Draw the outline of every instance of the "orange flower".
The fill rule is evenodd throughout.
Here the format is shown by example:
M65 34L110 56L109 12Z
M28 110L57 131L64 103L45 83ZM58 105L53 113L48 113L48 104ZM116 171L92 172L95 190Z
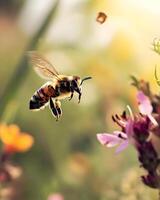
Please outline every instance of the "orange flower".
M0 138L3 144L4 144L4 148L5 152L11 153L18 152L24 152L28 150L32 147L34 140L32 136L26 133L22 133L17 125L9 125L9 126L2 124L4 125L0 125Z

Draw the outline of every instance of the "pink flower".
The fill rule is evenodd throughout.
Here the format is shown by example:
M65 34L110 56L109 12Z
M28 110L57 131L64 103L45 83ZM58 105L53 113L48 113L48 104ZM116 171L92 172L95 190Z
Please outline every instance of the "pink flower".
M118 146L116 150L116 153L118 153L122 151L128 147L130 138L131 138L133 130L133 124L131 119L127 120L129 121L126 121L124 129L125 129L125 133L121 131L114 131L113 134L103 133L101 133L97 134L97 138L99 142L103 145L107 147L111 147Z
M48 200L64 200L64 197L59 193L55 193L51 195L48 197Z
M133 114L129 106L128 108L129 114L128 116L125 111L120 116L116 114L116 115L112 116L113 121L121 128L121 131L114 131L113 134L104 133L97 134L97 138L99 142L103 145L107 147L111 147L118 146L115 152L120 152L126 148L128 144L132 144L136 150L138 154L138 159L140 163L140 166L144 168L147 173L142 178L143 183L149 187L159 189L160 187L160 178L159 171L160 161L159 157L160 131L160 95L153 95L149 89L148 91L149 85L147 82L142 81L138 81L137 79L133 77L133 81L134 81L133 85L137 87L138 91L137 97L139 108L139 114ZM148 96L144 95L148 93Z
M150 99L141 91L139 91L137 95L137 98L139 106L138 105L141 114L148 116L148 117L155 126L159 125L158 124L157 122L152 115L153 108L151 104Z
M148 97L141 91L139 91L137 95L138 105L139 103L139 109L141 113L141 114L146 115L151 115L151 114L153 110L151 103Z

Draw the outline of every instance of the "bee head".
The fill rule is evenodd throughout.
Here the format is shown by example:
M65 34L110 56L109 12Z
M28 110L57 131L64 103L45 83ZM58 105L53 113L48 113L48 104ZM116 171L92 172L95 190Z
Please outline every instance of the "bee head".
M75 85L80 86L81 82L81 78L78 76L73 76L73 81L72 81L74 85L75 82Z
M76 76L73 76L72 83L71 81L72 87L72 89L75 91L79 94L79 104L80 102L81 97L82 93L82 89L81 86L83 82L84 81L92 78L90 77L86 77L81 80L80 77ZM72 95L73 97L73 92Z
M87 80L92 79L92 77L86 77L81 80L81 78L77 76L74 76L73 78L73 82L76 82L78 86L81 86L83 82Z
M81 90L80 87L81 80L80 77L76 76L71 77L73 78L71 82L72 86L73 89L77 92L79 92Z
M72 82L73 88L74 86L75 91L81 90L81 86L84 81L87 80L91 79L93 77L86 77L81 80L81 78L77 76L74 76Z

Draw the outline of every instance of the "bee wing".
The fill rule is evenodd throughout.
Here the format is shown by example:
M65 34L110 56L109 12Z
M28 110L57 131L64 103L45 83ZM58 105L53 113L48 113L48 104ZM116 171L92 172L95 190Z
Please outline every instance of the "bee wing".
M47 61L44 57L38 54L37 52L31 51L32 52L28 52L28 55L33 66L35 70L39 76L45 79L51 79L55 78L60 80L58 72L56 70L51 63Z

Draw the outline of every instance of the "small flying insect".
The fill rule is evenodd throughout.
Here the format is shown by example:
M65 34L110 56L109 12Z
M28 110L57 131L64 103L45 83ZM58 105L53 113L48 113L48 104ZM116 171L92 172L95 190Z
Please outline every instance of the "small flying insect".
M50 108L53 115L56 119L58 122L58 120L62 115L61 102L59 101L68 97L70 101L73 98L74 92L78 93L78 99L79 99L78 103L80 103L82 92L82 87L81 89L82 83L86 80L91 79L91 77L86 77L81 80L79 76L74 76L60 75L50 62L36 52L28 52L29 57L34 69L41 78L49 80L37 90L31 98L29 104L29 109L32 110L39 110L44 109L48 104Z
M96 19L97 22L101 24L102 24L106 21L107 17L107 15L103 12L98 12Z

